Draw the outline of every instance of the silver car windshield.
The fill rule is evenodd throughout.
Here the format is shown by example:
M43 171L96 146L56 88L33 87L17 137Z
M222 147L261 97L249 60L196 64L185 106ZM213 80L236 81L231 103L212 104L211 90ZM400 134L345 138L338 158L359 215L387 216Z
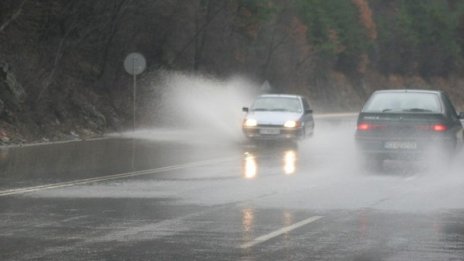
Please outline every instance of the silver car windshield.
M289 112L293 112L302 113L301 101L297 98L281 97L261 97L256 99L251 109L253 111L276 111Z
M370 99L362 111L367 112L409 112L440 113L442 110L441 104L437 95L432 93L377 93Z

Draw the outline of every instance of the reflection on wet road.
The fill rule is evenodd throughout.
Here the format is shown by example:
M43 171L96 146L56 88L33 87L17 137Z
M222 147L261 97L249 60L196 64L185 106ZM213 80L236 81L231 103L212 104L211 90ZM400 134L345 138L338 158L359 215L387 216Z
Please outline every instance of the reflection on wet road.
M74 142L43 146L34 146L4 149L0 149L0 189L42 185L51 183L64 182L87 178L91 178L143 170L149 170L155 168L183 164L211 158L219 158L215 155L232 156L230 152L219 154L214 147L205 146L200 149L182 144L163 142L150 143L139 139L102 139L90 142Z
M279 172L285 175L291 175L296 173L297 168L298 146L295 144L265 144L267 145L251 146L251 148L247 148L243 155L243 176L248 179L256 178L260 175L270 175L274 172Z
M463 154L448 166L425 167L421 162L385 162L383 171L367 172L358 163L352 140L354 119L344 120L318 121L315 137L298 144L253 144L227 141L201 134L179 132L179 139L172 133L165 139L160 131L149 137L139 134L129 137L0 150L0 260L464 260L464 197Z

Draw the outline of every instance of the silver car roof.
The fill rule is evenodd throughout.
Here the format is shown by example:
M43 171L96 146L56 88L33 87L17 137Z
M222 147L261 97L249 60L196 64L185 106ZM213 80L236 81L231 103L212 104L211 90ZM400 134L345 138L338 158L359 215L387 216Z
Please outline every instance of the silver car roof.
M303 97L299 95L283 94L264 94L257 97L273 97L290 98L301 98Z

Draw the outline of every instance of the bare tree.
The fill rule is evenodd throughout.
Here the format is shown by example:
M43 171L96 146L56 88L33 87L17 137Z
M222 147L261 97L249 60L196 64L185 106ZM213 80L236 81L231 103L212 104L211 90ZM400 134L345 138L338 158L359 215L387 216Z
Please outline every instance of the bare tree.
M8 26L20 16L23 10L23 8L27 0L23 0L19 6L13 14L5 21L0 25L0 33L4 31Z

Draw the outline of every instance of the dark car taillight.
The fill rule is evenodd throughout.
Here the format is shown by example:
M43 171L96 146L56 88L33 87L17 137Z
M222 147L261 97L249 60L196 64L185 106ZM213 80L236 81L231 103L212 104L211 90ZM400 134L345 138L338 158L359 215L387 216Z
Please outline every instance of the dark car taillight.
M448 130L448 126L444 124L434 124L432 125L423 125L417 126L418 131L419 130L428 131L440 132L444 132Z
M446 125L442 124L436 124L432 126L433 131L438 132L444 132L448 130L448 127Z
M357 129L359 131L368 131L384 129L385 127L385 125L381 125L377 124L367 123L363 122L358 124Z

